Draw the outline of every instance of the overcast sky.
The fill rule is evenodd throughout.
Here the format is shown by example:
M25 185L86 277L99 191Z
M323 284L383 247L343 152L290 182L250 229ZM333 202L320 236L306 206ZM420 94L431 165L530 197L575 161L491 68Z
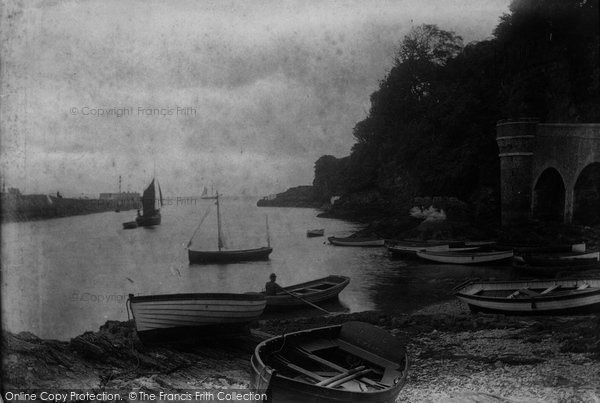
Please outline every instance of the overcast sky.
M228 194L242 192L259 195L282 191L289 187L313 182L314 161L324 154L347 156L353 143L352 128L370 109L369 97L392 66L396 47L411 27L428 22L461 35L467 42L489 38L502 13L508 12L509 0L477 0L249 1L243 0L143 1L130 0L86 1L31 1L19 6L9 0L3 10L2 75L1 101L2 123L2 169L6 186L18 187L28 193L62 193L69 196L90 195L117 190L117 177L123 175L123 190L141 191L153 176L154 165L164 193L182 195L196 194L211 185Z

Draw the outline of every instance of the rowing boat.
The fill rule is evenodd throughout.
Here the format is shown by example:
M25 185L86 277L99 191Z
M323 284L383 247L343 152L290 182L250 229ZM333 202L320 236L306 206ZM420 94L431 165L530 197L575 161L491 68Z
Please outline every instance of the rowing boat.
M586 243L570 244L558 244L542 246L529 246L513 245L505 243L497 246L498 248L507 249L512 249L516 254L541 253L567 253L571 252L580 253L584 253L586 250Z
M513 250L505 251L482 252L474 251L470 252L466 251L465 252L443 251L429 251L417 251L417 256L424 259L431 261L448 264L474 264L495 263L510 259L513 257Z
M600 258L600 252L592 252L588 253L567 254L553 255L526 254L521 256L515 256L514 260L532 265L557 266L572 264L576 265L585 262L584 265L593 261L599 262Z
M406 242L396 243L389 243L387 242L384 244L387 249L395 257L417 257L417 252L422 251L445 251L460 252L473 251L481 248L478 246L467 246L463 243L441 244L426 242L420 242L410 243Z
M184 336L210 336L216 333L223 334L229 334L243 331L250 322L257 319L262 313L266 305L265 296L259 293L234 294L230 293L191 293L189 294L171 294L136 296L130 294L127 303L133 315L138 336L143 341L150 341L167 338L178 338Z
M592 270L596 270L600 269L600 263L597 259L591 258L592 259L562 260L557 260L551 264L531 264L526 262L522 262L518 260L513 260L512 265L516 270L543 277L554 276L559 273L564 274Z
M328 237L328 241L332 244L338 246L344 246L367 247L373 247L384 246L384 239L361 237L348 237L344 238L334 237Z
M556 314L595 313L600 312L600 279L577 279L573 280L541 280L498 282L470 282L462 286L455 294L459 299L467 303L472 312L500 313L504 314L521 315Z
M305 301L312 303L316 303L337 297L340 292L349 284L350 280L348 277L333 275L323 278L283 288L286 291L281 291L274 295L266 295L267 304L267 308L282 308L303 306L307 305Z
M408 361L404 345L397 339L385 331L372 325L360 322L348 322L342 325L325 327L289 333L263 341L257 346L251 359L251 387L257 390L270 390L272 402L300 403L311 402L374 402L391 403L395 401L406 379L408 366Z
M313 229L311 230L307 230L307 237L317 237L324 236L324 229Z

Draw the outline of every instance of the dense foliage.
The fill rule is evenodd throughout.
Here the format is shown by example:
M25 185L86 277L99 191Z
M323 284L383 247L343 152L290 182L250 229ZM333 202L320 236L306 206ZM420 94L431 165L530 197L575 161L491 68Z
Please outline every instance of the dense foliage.
M367 118L357 123L354 129L355 142L350 156L342 159L324 155L315 165L315 194L323 200L334 194L347 194L376 191L388 200L409 199L416 195L456 196L464 200L479 201L486 198L493 200L499 186L499 163L495 138L495 124L499 119L535 116L544 121L577 122L600 122L600 85L598 17L598 0L514 0L510 7L510 13L502 16L492 39L463 46L461 37L432 25L423 25L412 29L400 44L394 65L371 98L371 107Z

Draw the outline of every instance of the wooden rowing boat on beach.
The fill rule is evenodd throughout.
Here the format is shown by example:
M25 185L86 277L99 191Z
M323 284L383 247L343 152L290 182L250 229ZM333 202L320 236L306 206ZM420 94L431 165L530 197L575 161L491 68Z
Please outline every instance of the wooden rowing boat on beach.
M332 244L338 246L371 247L375 247L384 246L384 241L383 239L363 237L348 237L344 238L334 237L328 237L328 241Z
M427 250L425 251L418 251L417 256L426 260L448 264L480 264L495 263L507 260L513 258L513 251L497 251L487 252L471 251L473 252L435 251Z
M137 332L141 340L146 341L194 336L208 336L217 334L229 334L243 331L250 322L257 319L262 313L266 305L266 300L264 294L256 293L235 294L231 293L191 293L189 294L171 294L136 296L130 294L127 303L133 315Z
M348 322L341 325L313 329L284 334L261 342L256 348L251 358L251 388L258 390L271 390L271 402L299 403L366 402L394 403L406 380L408 367L408 361L404 345L397 339L385 331L370 324L359 322Z
M290 308L302 306L304 307L308 304L305 301L312 303L321 302L338 297L339 293L349 284L350 278L343 276L331 275L324 278L286 287L275 295L266 295L267 304L267 308Z
M571 280L541 280L498 282L471 282L460 287L455 294L461 300L467 303L472 312L500 313L516 315L565 314L588 313L600 313L600 279L587 279L583 278Z

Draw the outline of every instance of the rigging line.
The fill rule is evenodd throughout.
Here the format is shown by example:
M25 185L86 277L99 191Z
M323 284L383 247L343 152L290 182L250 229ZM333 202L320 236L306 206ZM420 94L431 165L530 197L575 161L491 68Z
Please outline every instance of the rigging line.
M206 211L200 222L189 241L186 247L187 249L192 243L192 241L200 227L201 226L208 215L210 211L212 206L209 205L209 206Z

